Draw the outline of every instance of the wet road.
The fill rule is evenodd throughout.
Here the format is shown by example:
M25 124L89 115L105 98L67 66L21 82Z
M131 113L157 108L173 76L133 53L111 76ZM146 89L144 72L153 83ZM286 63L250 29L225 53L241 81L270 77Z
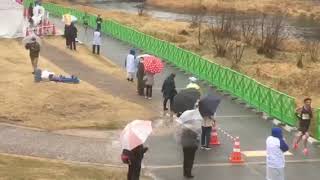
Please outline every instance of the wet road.
M222 101L217 112L217 116L218 126L234 136L239 136L241 140L241 151L259 151L265 149L265 140L273 126L272 122L262 118L261 114L258 114L249 109L244 105L232 100L230 97L224 96L205 84L200 84L205 93L222 95ZM228 157L232 150L232 141L225 135L219 132L219 137L222 144L214 148L210 151L198 151L195 160L196 166L194 170L195 179L204 180L208 179L231 180L239 179L248 180L254 180L265 179L265 169L264 165L265 157L245 157L246 164L242 166L231 166L228 162ZM166 129L165 133L155 134L149 138L147 145L151 148L146 156L145 163L150 169L157 179L175 180L182 179L182 171L180 167L182 162L181 147L174 141L174 126L171 124L160 128ZM320 169L320 152L318 147L312 146L310 150L310 155L307 157L302 156L301 150L294 152L290 151L293 155L287 157L288 161L286 171L287 179L294 180L302 179L307 180L313 180L320 174L315 170ZM125 58L132 46L103 35L102 54L123 68ZM164 79L172 72L176 72L176 86L179 88L184 88L188 82L188 75L167 64L163 73L156 76L153 102L161 111L161 99L160 88ZM79 39L89 46L93 32L90 29L86 34L84 29L78 26L79 35ZM293 133L284 132L289 144L291 144ZM59 27L63 26L60 20L55 20Z

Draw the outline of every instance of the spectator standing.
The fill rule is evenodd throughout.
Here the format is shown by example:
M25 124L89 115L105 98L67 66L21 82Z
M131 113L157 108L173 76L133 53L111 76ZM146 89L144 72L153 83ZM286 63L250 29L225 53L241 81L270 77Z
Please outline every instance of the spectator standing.
M174 97L177 93L174 79L176 75L173 73L171 73L165 80L162 86L161 92L162 92L164 100L163 101L163 110L166 111L168 110L167 105L168 99L170 102L170 110L172 110L173 105Z
M215 121L213 118L214 117L209 116L211 117L203 117L202 123L202 127L200 128L202 128L201 139L201 149L210 150L211 150L210 146L210 142L212 127L214 125Z
M131 49L129 54L128 54L126 59L125 62L125 67L127 71L127 80L133 82L134 76L135 76L136 68L136 56L135 58L136 53L134 49Z
M281 128L275 127L276 128L272 128L272 135L267 138L266 143L266 148L267 152L266 163L267 161L266 168L267 175L266 179L269 180L284 180L285 178L284 172L285 162L284 152L288 151L288 146L285 141L282 135L282 131Z
M128 169L127 180L139 180L140 176L141 168L141 164L145 153L147 152L148 148L143 146L144 145L139 145L130 151L126 150L125 150L128 156L128 165L129 165Z
M69 34L68 32L69 38L69 46L71 50L76 50L76 43L77 33L77 29L74 25L74 23L71 23L70 27L69 28Z
M137 79L137 89L138 95L143 96L144 96L145 81L143 80L145 75L145 71L143 61L143 57L141 57L139 63L138 62Z
M38 61L40 50L40 44L37 42L35 37L34 36L31 40L31 42L26 44L25 48L29 50L29 54L31 61L33 69L32 75L33 74L34 74L37 68Z
M144 78L145 82L146 90L146 94L145 98L148 99L152 99L152 90L154 82L154 74L149 72L146 72L146 74Z
M94 32L93 41L93 46L92 50L93 54L98 54L98 55L100 54L101 38L101 34L99 30L98 29Z
M102 20L100 13L96 19L97 29L97 30L101 31L101 25L103 21L103 18Z

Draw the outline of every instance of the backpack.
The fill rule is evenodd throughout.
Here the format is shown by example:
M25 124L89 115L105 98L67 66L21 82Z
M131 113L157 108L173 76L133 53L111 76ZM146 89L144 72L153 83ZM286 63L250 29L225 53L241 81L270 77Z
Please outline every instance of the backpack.
M124 149L121 154L121 159L124 164L129 164L130 160L129 159L130 151L125 149Z

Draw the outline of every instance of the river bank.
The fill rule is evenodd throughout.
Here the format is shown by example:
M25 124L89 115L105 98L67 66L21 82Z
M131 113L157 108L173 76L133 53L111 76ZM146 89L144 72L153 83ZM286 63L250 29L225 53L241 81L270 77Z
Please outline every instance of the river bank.
M319 1L313 1L305 0L307 1L295 0L147 0L147 4L154 7L169 9L176 11L185 12L191 12L195 10L200 4L208 9L208 11L212 11L235 10L240 12L256 14L257 13L261 13L274 14L280 11L287 11L288 15L296 17L303 16L309 17L320 20L320 6Z

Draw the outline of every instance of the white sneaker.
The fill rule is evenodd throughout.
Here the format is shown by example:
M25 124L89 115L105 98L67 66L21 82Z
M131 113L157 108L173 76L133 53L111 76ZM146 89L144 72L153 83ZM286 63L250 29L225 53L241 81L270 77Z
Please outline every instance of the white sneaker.
M149 97L148 99L151 100L153 98Z
M201 146L200 148L201 150L205 150L205 146Z
M146 97L145 95L145 99L148 99L147 95Z
M206 147L205 150L211 150L211 148L210 147Z

